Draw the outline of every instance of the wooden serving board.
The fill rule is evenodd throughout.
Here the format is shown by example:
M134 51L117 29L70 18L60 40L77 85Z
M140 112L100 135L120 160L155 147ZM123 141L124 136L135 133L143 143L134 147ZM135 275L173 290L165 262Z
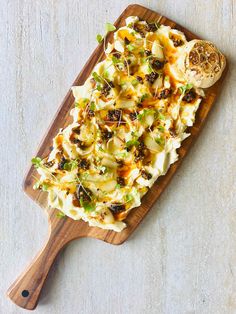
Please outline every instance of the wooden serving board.
M82 237L90 237L99 239L112 244L121 244L126 240L137 227L153 205L172 178L192 144L196 139L211 109L216 98L217 93L221 86L223 80L223 76L215 85L206 90L206 97L202 102L198 110L194 126L190 129L191 135L182 144L181 148L178 149L179 159L176 163L172 164L166 175L159 178L147 194L143 197L141 206L132 210L125 221L128 227L119 233L94 227L89 227L88 224L82 221L75 221L69 218L59 219L56 215L57 209L48 209L47 202L47 193L37 190L33 190L33 185L37 176L37 172L32 166L29 170L24 181L24 192L47 211L49 219L49 235L45 246L35 258L26 270L13 284L8 291L8 295L14 303L22 307L28 309L33 309L36 307L42 286L47 276L49 269L58 253L67 243L74 239ZM36 155L44 158L49 154L53 139L59 129L69 124L70 120L69 112L75 102L71 91L69 91L61 105L49 129L40 146ZM144 20L158 22L180 30L184 32L188 40L190 40L198 37L186 29L165 17L151 10L135 4L127 7L114 24L118 28L124 25L127 17L133 15L138 16ZM90 74L95 65L105 57L102 43L95 50L76 79L73 85L82 85ZM112 40L113 35L111 32L107 37L107 42Z

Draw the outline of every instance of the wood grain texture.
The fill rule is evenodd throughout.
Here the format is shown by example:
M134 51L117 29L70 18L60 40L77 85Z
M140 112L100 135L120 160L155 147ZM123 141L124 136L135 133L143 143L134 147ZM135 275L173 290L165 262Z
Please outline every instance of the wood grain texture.
M133 238L122 247L114 247L84 239L71 245L62 254L44 294L37 313L110 313L122 313L234 313L235 309L235 226L235 180L233 175L235 167L235 129L233 100L235 96L235 73L232 69L234 65L235 34L233 1L186 2L186 6L181 1L142 1L143 5L148 5L186 26L203 37L212 40L226 53L231 65L223 92L201 136L175 178ZM1 79L2 102L1 109L1 155L2 159L1 194L3 217L1 224L2 279L1 288L3 292L15 276L40 245L45 236L46 224L41 212L23 196L19 188L27 162L34 153L37 141L45 130L66 90L94 47L96 33L101 31L104 21L113 21L117 15L129 2L101 1L65 2L59 1L54 3L38 1L31 5L25 1L4 1L1 11L1 68L3 72ZM5 299L0 299L0 308L5 313L21 313ZM83 22L87 19L89 27Z

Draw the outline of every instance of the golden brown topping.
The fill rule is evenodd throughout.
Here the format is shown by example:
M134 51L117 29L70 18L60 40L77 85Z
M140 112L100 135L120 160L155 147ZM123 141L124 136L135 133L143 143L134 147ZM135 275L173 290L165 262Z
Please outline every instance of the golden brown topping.
M152 177L152 175L146 171L144 170L141 171L141 176L146 180L150 180Z
M146 73L145 78L149 83L153 84L154 82L158 77L158 73L154 72L149 73L151 74L147 74Z
M80 201L80 206L81 204L81 199L82 197L82 202L90 202L92 198L92 193L89 189L85 188L80 184L79 183L76 187L76 191L75 196L78 201Z
M167 88L165 89L164 89L159 93L158 98L159 99L165 99L169 97L170 97L171 93L172 95L172 91L169 87L169 89Z
M196 98L196 92L192 89L188 91L187 91L184 96L183 99L185 101L189 103Z
M109 121L119 121L121 118L121 114L122 114L121 110L109 110L108 112L108 116L107 116Z
M90 162L88 160L84 159L82 159L79 163L78 165L79 167L80 168L84 170L85 170L89 169L90 165Z
M58 169L61 170L65 169L64 168L65 163L69 161L68 160L64 158L66 157L62 156L58 165Z
M177 47L182 46L184 43L182 39L176 36L172 35L171 37L170 35L170 38L173 42L174 46Z

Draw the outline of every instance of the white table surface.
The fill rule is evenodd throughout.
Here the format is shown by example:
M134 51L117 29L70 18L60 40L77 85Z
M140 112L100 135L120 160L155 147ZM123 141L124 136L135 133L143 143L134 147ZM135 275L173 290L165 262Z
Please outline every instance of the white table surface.
M139 228L127 242L120 246L114 246L92 239L81 239L70 244L58 258L43 291L36 313L45 314L157 314L227 314L236 313L236 105L236 73L235 69L236 29L235 0L197 1L170 0L144 1L137 2L162 13L203 37L214 42L228 56L229 72L223 89L200 137L169 186ZM95 34L102 32L105 21L113 22L131 1L85 0L59 0L55 1L43 0L28 1L24 0L2 0L0 8L0 89L1 93L0 116L0 158L1 162L0 173L1 216L0 223L0 314L25 313L5 297L5 291L42 246L47 234L47 220L43 211L22 193L21 183L28 165L59 104L88 57L96 46Z

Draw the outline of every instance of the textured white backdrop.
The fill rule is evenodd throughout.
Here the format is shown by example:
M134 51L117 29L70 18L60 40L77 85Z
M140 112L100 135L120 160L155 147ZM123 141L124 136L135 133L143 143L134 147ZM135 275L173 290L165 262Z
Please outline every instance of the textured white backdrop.
M162 13L203 37L216 43L228 57L229 72L222 92L200 137L171 183L142 224L131 238L121 246L114 246L92 239L81 239L70 244L59 257L46 284L36 313L45 314L191 314L236 314L236 177L235 173L236 165L236 84L235 59L236 45L235 0L199 0L136 1ZM113 22L131 1L85 0L60 0L56 1L42 0L29 1L23 0L1 0L0 16L0 172L1 217L0 222L0 314L26 313L5 298L5 291L42 246L47 234L47 220L42 210L23 194L21 186L26 169L59 104L88 57L96 46L96 34L102 32L105 21Z

